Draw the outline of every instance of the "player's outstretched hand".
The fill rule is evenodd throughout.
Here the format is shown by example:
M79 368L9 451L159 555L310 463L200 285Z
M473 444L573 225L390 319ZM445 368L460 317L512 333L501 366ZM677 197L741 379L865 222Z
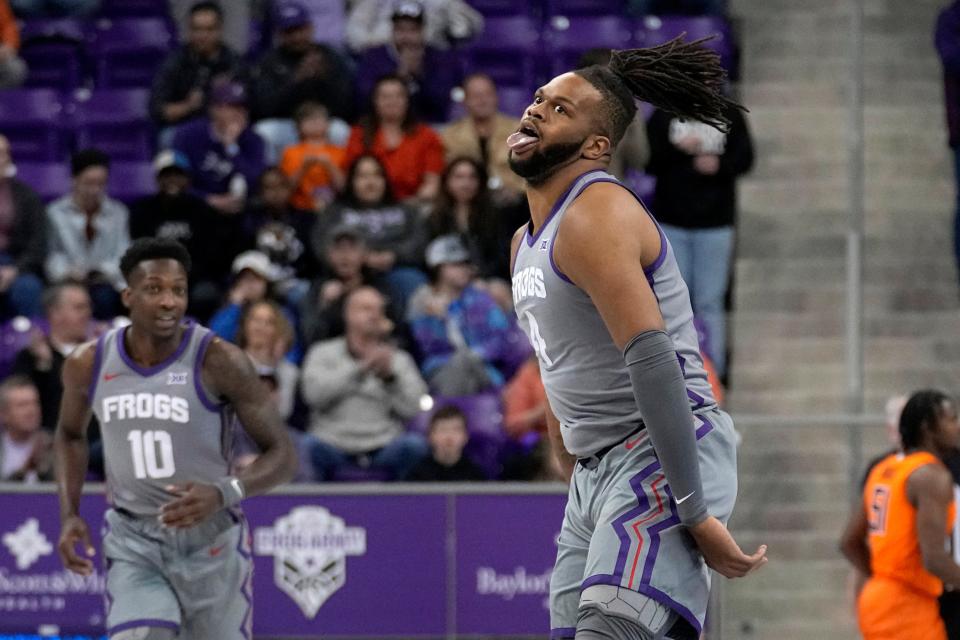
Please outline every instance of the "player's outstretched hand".
M95 550L91 542L88 528L84 520L78 516L72 516L63 521L58 547L59 554L65 567L72 572L85 576L91 575L93 571L93 564L89 558L95 555ZM87 558L77 553L76 545L79 541L82 545Z
M753 555L746 555L741 549L724 525L714 517L711 516L698 524L688 529L698 546L708 566L728 578L743 577L763 566L767 561L766 553L767 549L766 545L761 545Z
M176 497L161 508L160 520L163 524L170 527L188 527L196 525L223 507L221 492L213 485L194 483L188 483L183 485L172 485L165 488Z

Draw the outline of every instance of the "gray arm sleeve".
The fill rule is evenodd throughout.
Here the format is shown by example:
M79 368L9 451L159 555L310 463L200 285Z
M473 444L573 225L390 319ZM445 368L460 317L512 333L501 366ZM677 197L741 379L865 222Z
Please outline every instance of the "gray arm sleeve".
M631 380L636 401L643 417L644 424L677 504L682 524L689 526L699 523L708 516L703 494L694 424L686 393L686 387L673 342L664 331L652 330L638 334L624 348L624 358Z

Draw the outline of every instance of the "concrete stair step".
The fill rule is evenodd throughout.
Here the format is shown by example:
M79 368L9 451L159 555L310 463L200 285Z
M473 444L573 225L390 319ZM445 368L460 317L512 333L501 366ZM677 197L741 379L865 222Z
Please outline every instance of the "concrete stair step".
M765 640L808 640L812 638L829 638L833 640L852 640L857 637L853 607L842 604L844 594L842 588L824 589L818 593L809 595L781 592L753 595L743 595L739 593L740 585L735 582L728 582L724 584L726 609L723 622L724 637Z
M839 556L837 546L840 532L781 531L777 530L761 530L739 526L743 521L739 504L730 523L732 533L743 549L756 550L762 544L767 544L772 558L784 562L819 562L836 560Z

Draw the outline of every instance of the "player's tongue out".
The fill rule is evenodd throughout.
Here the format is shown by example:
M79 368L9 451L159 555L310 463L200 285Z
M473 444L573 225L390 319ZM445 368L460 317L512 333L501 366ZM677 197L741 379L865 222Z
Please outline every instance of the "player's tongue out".
M522 153L536 144L540 140L535 136L522 131L518 131L510 135L506 140L509 149L515 153Z

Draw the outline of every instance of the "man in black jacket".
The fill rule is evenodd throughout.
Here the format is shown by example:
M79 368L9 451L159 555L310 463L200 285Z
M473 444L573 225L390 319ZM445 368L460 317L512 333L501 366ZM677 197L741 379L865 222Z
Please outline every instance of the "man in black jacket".
M13 177L16 171L12 162L9 140L0 134L0 293L6 317L20 315L35 317L40 315L43 284L41 276L46 255L46 216L42 202L35 192L27 185Z
M189 162L183 154L172 150L163 150L154 159L158 191L131 204L130 225L130 238L153 237L176 240L186 247L193 259L190 277L190 314L203 321L210 317L221 303L222 291L239 238L237 222L219 215L201 198L189 192ZM213 246L221 250L210 251Z
M672 246L684 280L688 286L694 313L702 322L707 332L707 354L713 361L720 375L726 376L726 328L724 302L733 255L734 229L736 206L736 179L751 169L753 161L753 146L745 118L740 110L730 108L725 115L732 123L728 134L702 123L682 120L660 110L654 112L646 125L651 153L647 171L657 178L652 210Z
M334 139L342 137L344 142L349 132L344 122L353 119L353 77L343 58L330 47L313 42L313 28L308 11L297 2L285 1L277 4L275 11L276 36L277 45L263 55L252 71L250 85L252 119L258 122L254 129L268 141L269 163L276 163L283 147L297 142L297 131L292 119L297 107L307 101L318 102L326 107L333 119L331 134Z
M155 77L151 92L150 105L151 118L161 127L170 127L205 114L212 81L232 76L237 70L239 58L222 40L222 10L216 2L203 1L193 5L190 11L187 42L169 55Z

